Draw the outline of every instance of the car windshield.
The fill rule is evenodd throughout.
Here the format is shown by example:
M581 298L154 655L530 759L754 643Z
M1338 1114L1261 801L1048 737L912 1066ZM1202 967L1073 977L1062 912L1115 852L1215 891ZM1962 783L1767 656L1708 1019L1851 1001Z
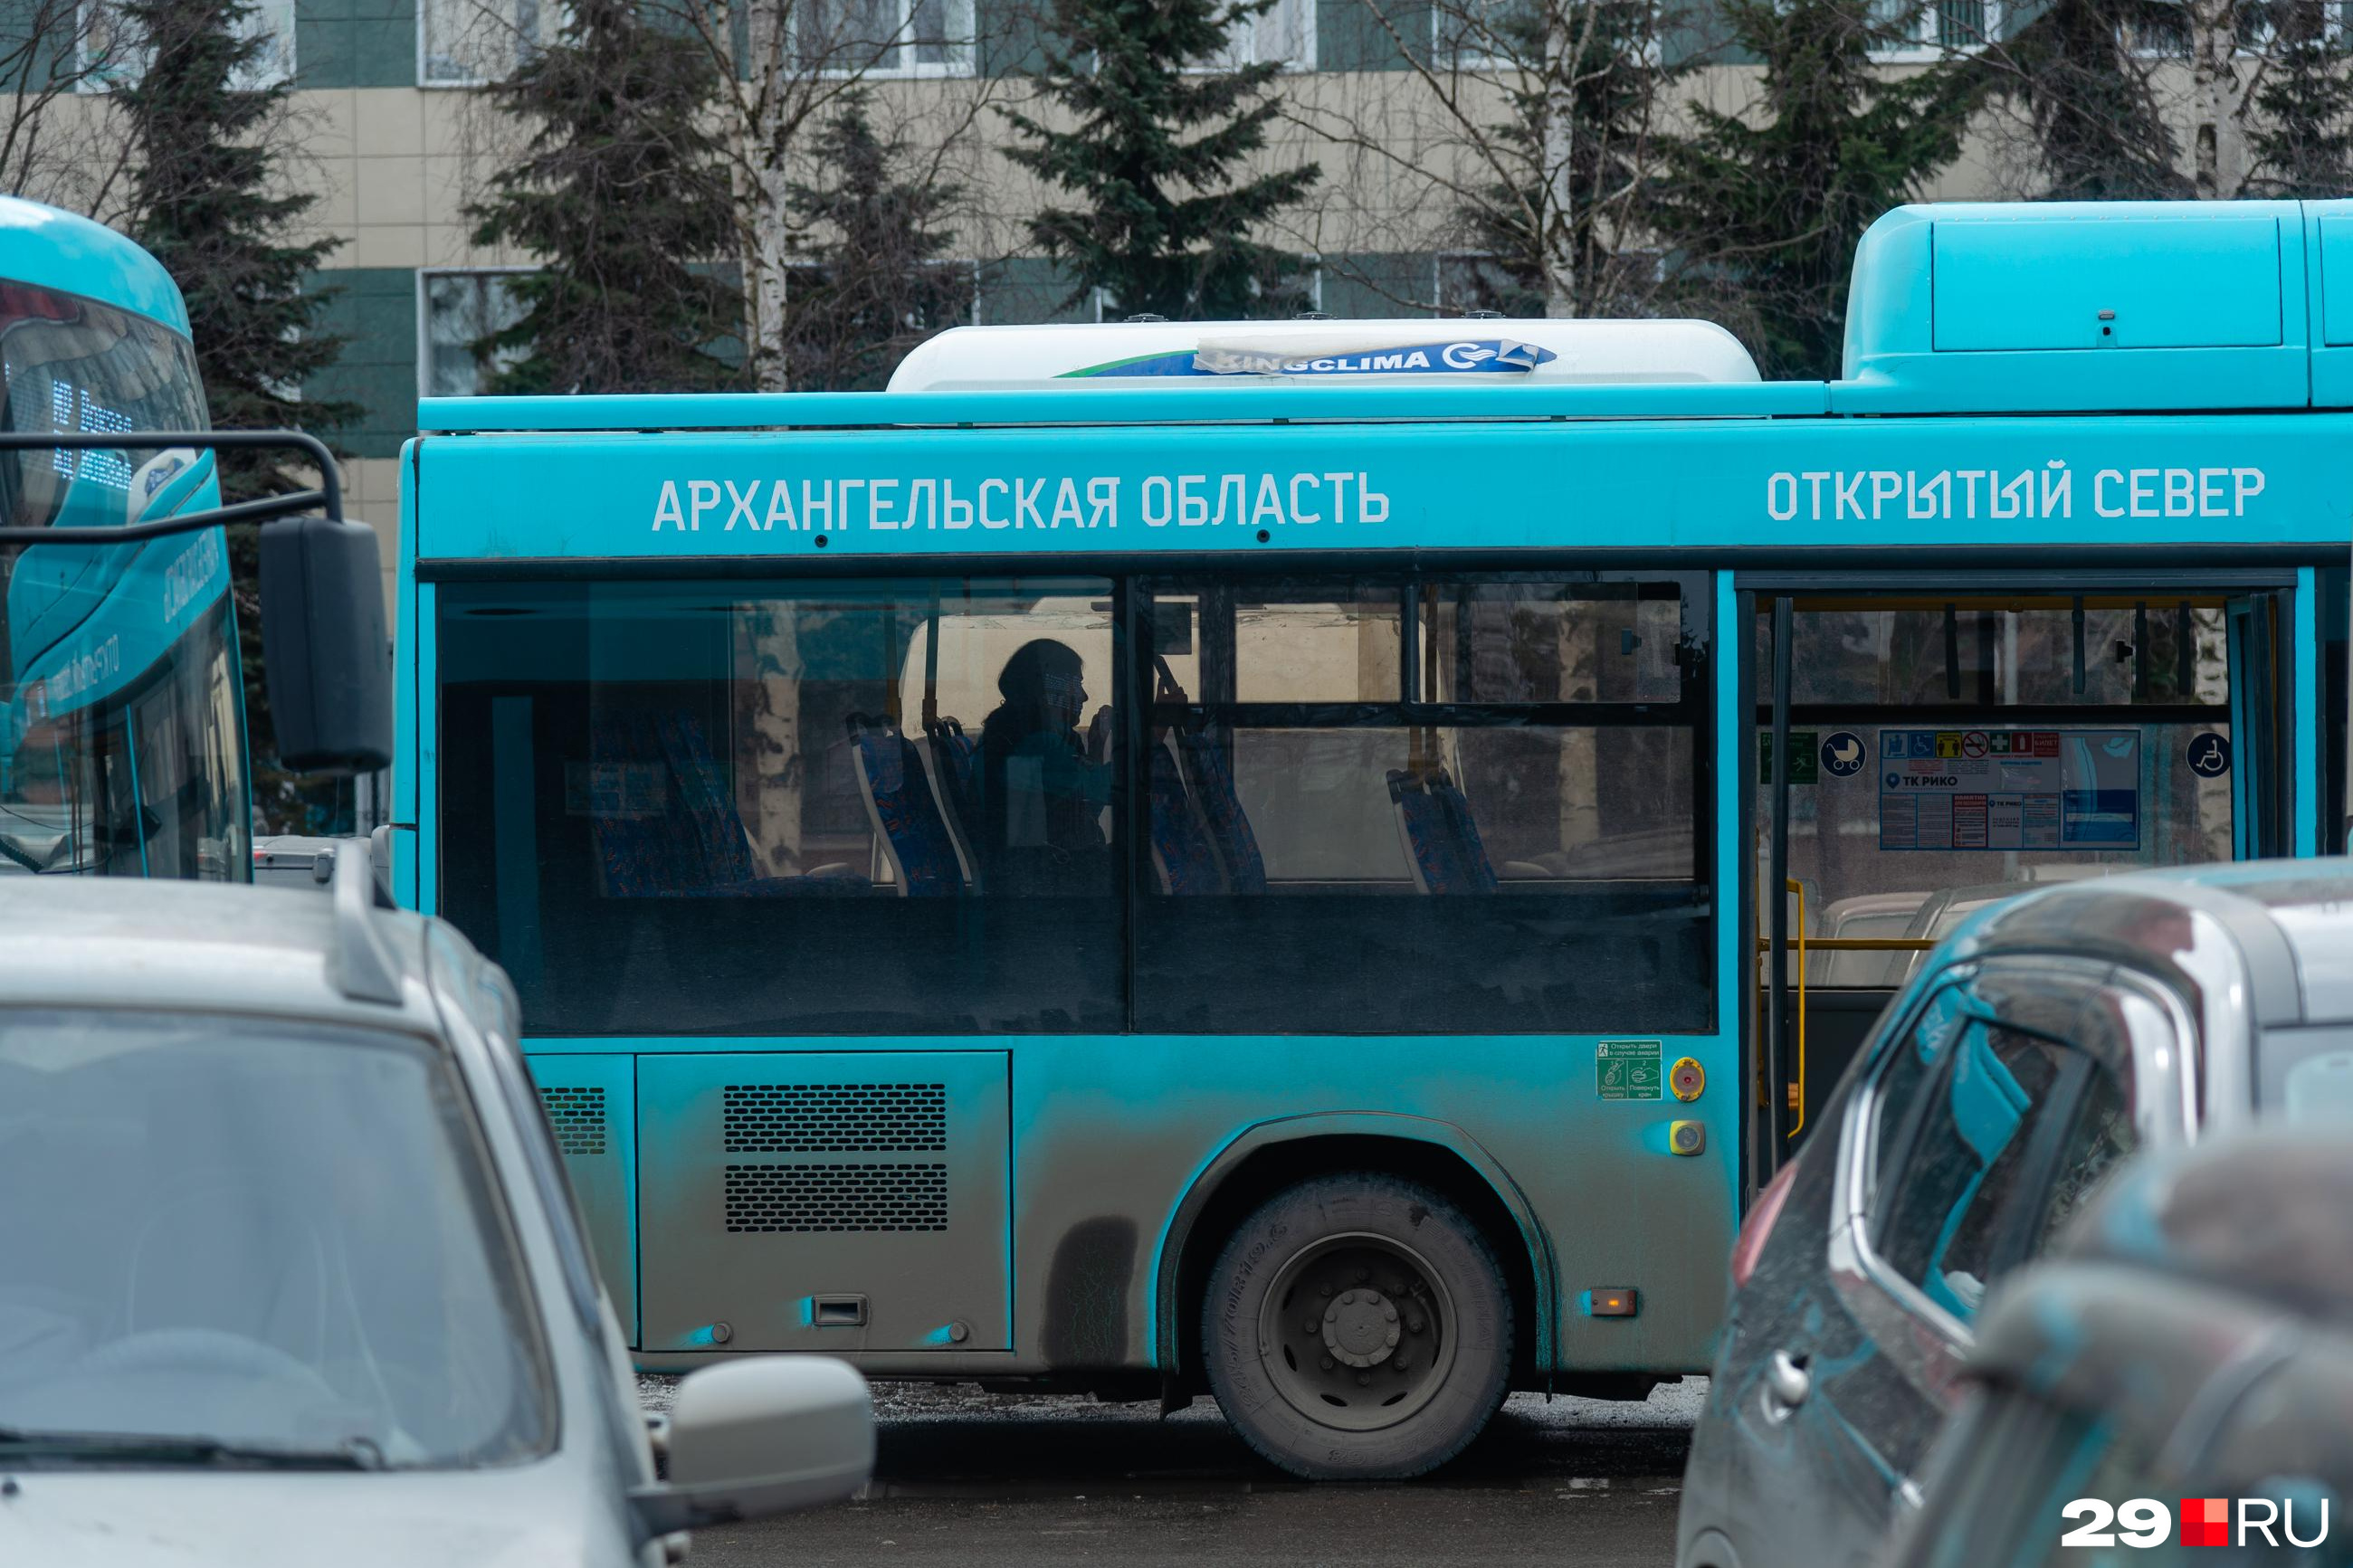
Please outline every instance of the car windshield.
M106 1458L143 1438L148 1454L304 1456L375 1466L450 1468L512 1461L544 1450L553 1437L553 1403L545 1352L469 1101L447 1057L420 1041L378 1030L241 1018L88 1010L0 1011L0 1469L23 1459Z

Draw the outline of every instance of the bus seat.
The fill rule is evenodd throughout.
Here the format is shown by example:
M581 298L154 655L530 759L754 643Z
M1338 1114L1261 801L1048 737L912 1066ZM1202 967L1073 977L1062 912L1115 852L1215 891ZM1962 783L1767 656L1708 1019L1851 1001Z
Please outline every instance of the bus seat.
M674 896L692 889L699 879L701 858L691 823L680 815L665 789L655 806L645 801L592 800L593 835L607 891L617 897ZM643 715L609 710L597 714L591 732L593 769L619 795L628 795L627 774L653 766L659 751Z
M751 841L725 776L712 757L699 720L687 713L648 714L609 710L596 717L591 738L592 760L618 795L628 794L627 770L658 770L665 787L656 800L602 800L592 812L594 841L606 892L617 897L780 896L862 891L866 880L843 867L821 867L801 877L760 876L752 857Z
M846 720L855 769L872 829L893 870L898 892L902 897L960 896L965 886L958 854L935 799L920 754L889 718L852 713Z
M926 721L923 726L929 750L930 772L943 808L943 815L969 882L977 889L980 876L976 850L982 819L979 801L978 748L955 718L946 717Z
M1198 731L1179 730L1176 737L1187 782L1208 833L1209 846L1223 868L1228 890L1238 893L1263 893L1268 886L1262 855L1239 796L1228 757L1206 734Z
M1465 890L1491 892L1497 890L1498 878L1486 851L1466 795L1443 767L1430 773L1426 787L1440 807L1470 884Z
M1392 770L1386 777L1417 891L1432 894L1493 892L1499 883L1471 821L1468 806L1440 767L1418 770Z
M1176 754L1168 740L1163 738L1150 745L1150 852L1160 891L1181 896L1213 894L1225 890L1208 830L1193 797L1188 796Z
M679 787L704 874L696 886L710 889L743 889L757 880L748 837L727 780L713 760L701 723L690 714L675 711L660 716L656 725L666 761Z

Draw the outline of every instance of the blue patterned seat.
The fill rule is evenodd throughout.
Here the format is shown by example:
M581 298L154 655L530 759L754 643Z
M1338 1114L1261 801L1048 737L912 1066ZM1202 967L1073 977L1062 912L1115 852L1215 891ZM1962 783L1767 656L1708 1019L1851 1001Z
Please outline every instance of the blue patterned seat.
M962 865L918 752L889 718L851 713L847 720L853 761L871 825L894 870L898 891L904 897L961 896L965 889Z
M980 797L978 746L955 718L947 717L926 721L923 727L930 750L933 775L940 792L946 825L970 879L976 884L979 877L976 850L982 822Z
M1177 739L1192 798L1206 828L1210 846L1223 869L1227 890L1237 893L1264 893L1267 884L1263 858L1240 798L1226 752L1204 732L1180 730Z
M1166 740L1154 742L1149 748L1151 795L1149 816L1151 853L1161 891L1180 896L1216 894L1225 889L1210 839L1193 802L1188 798L1176 754Z
M1389 771L1387 780L1417 889L1437 896L1496 891L1499 883L1477 830L1467 799L1441 767Z

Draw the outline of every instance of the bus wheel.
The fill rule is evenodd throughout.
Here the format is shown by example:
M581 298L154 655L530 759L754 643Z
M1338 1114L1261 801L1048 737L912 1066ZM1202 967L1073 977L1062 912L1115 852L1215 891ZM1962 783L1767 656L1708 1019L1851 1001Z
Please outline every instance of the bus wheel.
M1453 1457L1476 1436L1504 1399L1513 1338L1513 1307L1496 1256L1467 1215L1430 1190L1385 1175L1360 1173L1322 1178L1290 1188L1262 1205L1230 1237L1210 1276L1202 1334L1208 1381L1229 1420L1250 1445L1277 1466L1308 1479L1393 1479L1422 1474Z

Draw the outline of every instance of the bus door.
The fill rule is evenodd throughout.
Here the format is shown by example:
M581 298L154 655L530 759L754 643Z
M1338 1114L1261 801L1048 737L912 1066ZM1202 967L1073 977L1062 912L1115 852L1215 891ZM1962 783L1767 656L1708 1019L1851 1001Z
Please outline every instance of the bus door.
M1881 1012L1939 941L1993 901L2062 880L2289 852L2288 774L2283 668L2285 585L2152 574L2130 578L2061 572L2033 579L1746 575L1740 581L1752 623L1751 925L1758 958L1755 1012L1767 1173L1799 1143Z

